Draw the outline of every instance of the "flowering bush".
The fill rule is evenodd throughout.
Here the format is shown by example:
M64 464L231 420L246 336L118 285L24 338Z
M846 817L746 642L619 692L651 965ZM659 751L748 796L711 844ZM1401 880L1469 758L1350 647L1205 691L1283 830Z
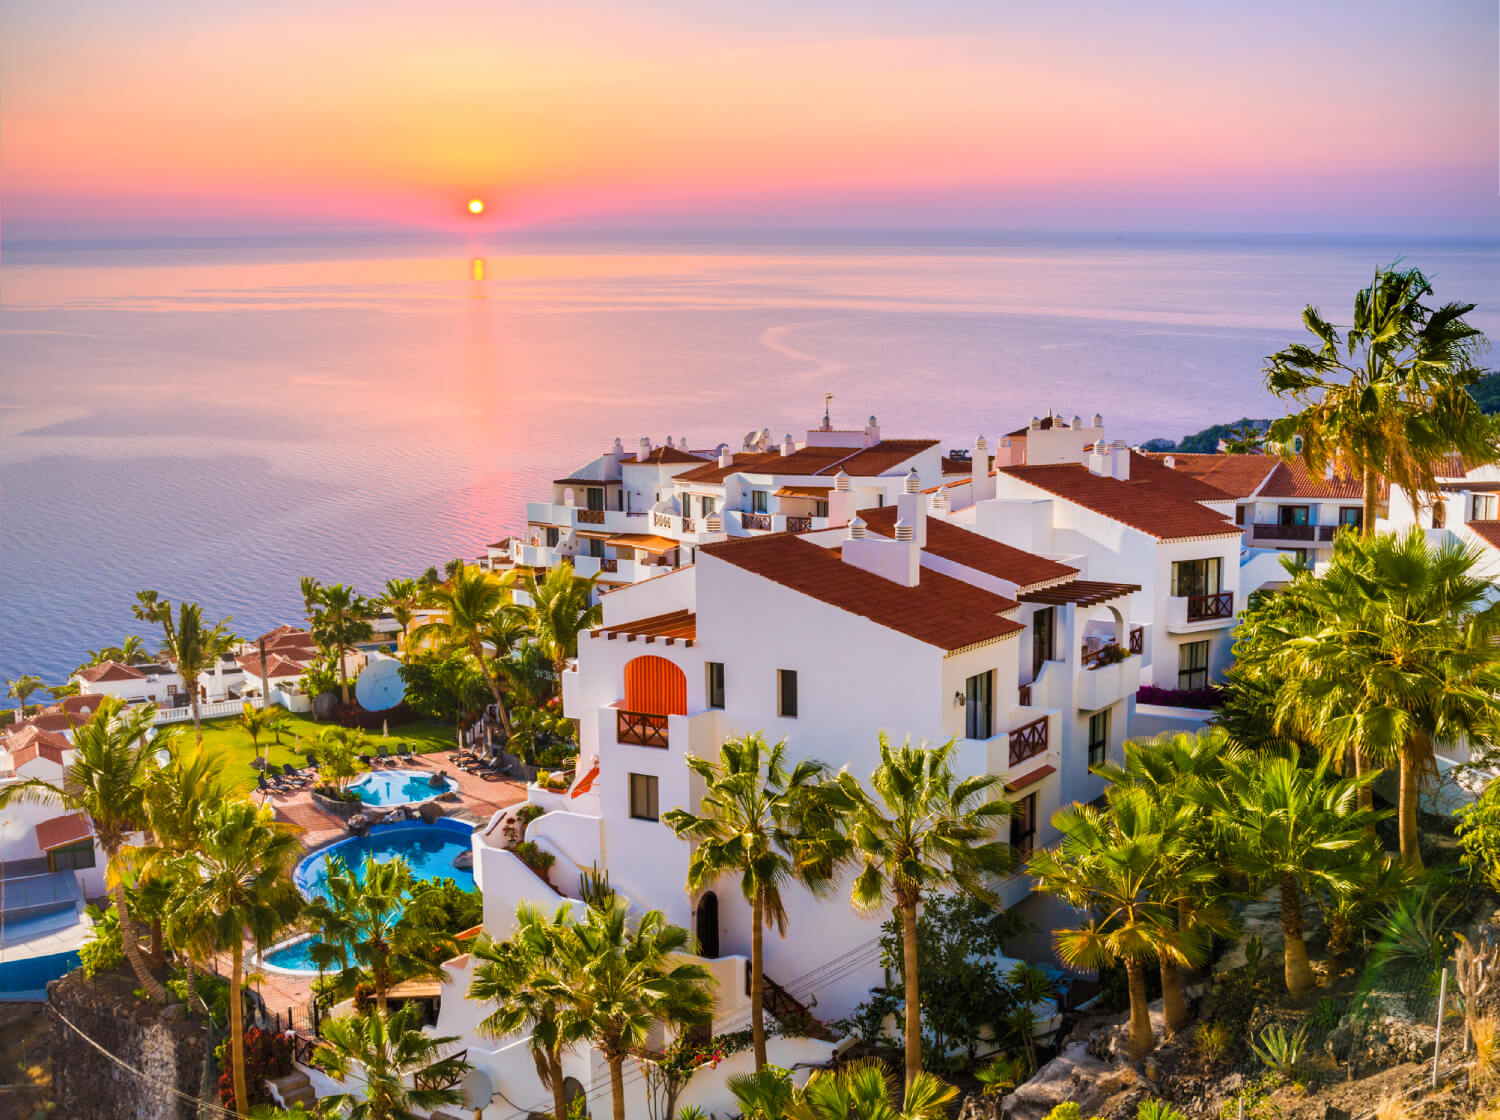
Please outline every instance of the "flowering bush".
M240 1111L246 1111L253 1106L271 1102L264 1083L285 1076L291 1072L293 1057L292 1042L289 1035L252 1026L244 1035L245 1074L249 1099ZM217 1086L221 1102L226 1109L235 1110L232 1072L230 1066L229 1043L227 1039L215 1049L221 1071Z
M1221 707L1227 700L1226 692L1222 687L1213 685L1197 689L1171 689L1150 685L1143 685L1137 692L1137 703L1177 707L1203 709L1215 709Z
M748 1028L715 1036L704 1042L697 1041L685 1034L679 1035L666 1050L662 1058L657 1064L665 1073L685 1079L701 1068L715 1068L728 1057L749 1047L752 1042L752 1031ZM766 1027L768 1037L778 1032L779 1024L768 1020Z

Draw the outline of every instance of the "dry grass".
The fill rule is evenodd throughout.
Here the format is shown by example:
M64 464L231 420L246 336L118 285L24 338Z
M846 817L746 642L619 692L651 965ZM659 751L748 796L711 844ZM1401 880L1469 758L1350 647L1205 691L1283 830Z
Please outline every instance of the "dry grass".
M1492 1016L1481 1016L1474 1019L1469 1025L1469 1031L1475 1047L1475 1060L1473 1078L1476 1085L1488 1085L1494 1081L1497 1073L1497 1063L1500 1063L1500 1031L1497 1031L1497 1020Z
M1407 1120L1413 1112L1404 1097L1394 1094L1383 1097L1377 1106L1374 1114L1375 1120Z

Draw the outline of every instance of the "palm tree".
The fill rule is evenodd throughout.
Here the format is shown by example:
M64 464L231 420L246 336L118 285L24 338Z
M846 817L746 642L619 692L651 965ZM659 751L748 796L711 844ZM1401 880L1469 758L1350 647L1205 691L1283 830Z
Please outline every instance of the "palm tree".
M957 780L948 764L956 746L956 739L935 748L911 745L909 736L901 748L893 748L884 732L879 737L880 762L871 779L873 799L846 773L829 793L840 796L848 816L847 850L861 869L852 883L851 900L856 909L868 912L892 906L901 918L905 1007L905 1075L908 1086L921 1071L921 1025L917 949L917 920L923 892L954 886L989 900L994 897L985 879L1009 871L1013 861L1009 845L993 837L1001 819L1012 811L1008 802L994 796L1001 779L992 773Z
M1129 1055L1137 1062L1150 1052L1155 1042L1149 1015L1145 975L1147 963L1165 956L1180 964L1189 963L1190 937L1178 930L1173 909L1153 899L1150 892L1169 855L1170 844L1192 810L1185 807L1168 817L1143 788L1113 785L1107 789L1105 809L1079 804L1057 811L1052 824L1063 836L1058 846L1033 853L1028 869L1039 891L1056 895L1088 918L1080 928L1055 930L1054 937L1059 956L1071 967L1095 969L1123 962L1127 976L1130 1006Z
M568 1103L564 1090L562 1059L567 1052L589 1038L589 1023L580 1016L566 965L566 946L572 927L571 909L563 904L549 920L541 911L523 903L516 910L517 928L508 941L497 943L482 935L472 951L478 963L473 972L467 998L498 1005L479 1025L482 1032L500 1038L526 1029L540 1079L553 1095L554 1120L568 1120Z
M416 580L409 578L393 578L388 580L378 602L381 607L389 611L401 626L403 641L407 636L408 629L417 609L421 604L423 593Z
M959 1091L930 1074L922 1072L907 1082L903 1106L896 1105L897 1087L884 1064L877 1059L866 1058L851 1062L836 1070L816 1070L785 1112L785 1120L944 1120Z
M152 755L166 748L169 761L146 775L144 799L146 829L151 842L129 846L122 851L122 860L137 868L143 881L164 880L170 889L174 861L199 846L207 808L225 799L230 789L225 774L225 755L221 749L210 749L201 744L187 744L168 734L159 734L152 744ZM188 1003L193 999L196 954L190 941L173 946L183 954ZM153 940L159 932L153 927Z
M323 781L331 784L341 795L345 793L351 780L367 768L360 756L364 751L364 731L357 729L348 729L340 727L329 727L321 730L318 735L320 772Z
M399 857L381 863L368 856L357 875L337 858L329 860L325 889L306 907L305 916L318 936L310 952L319 969L338 966L348 988L363 974L370 976L379 1015L387 1015L387 991L398 978L438 974L429 961L440 954L434 951L453 941L446 931L428 928L413 901L414 879L409 862Z
M1188 946L1198 945L1205 934L1228 931L1229 924L1221 892L1216 889L1222 864L1217 834L1211 821L1199 813L1181 811L1193 807L1188 793L1194 788L1223 779L1225 761L1243 757L1243 751L1222 728L1214 727L1195 733L1166 733L1153 740L1126 742L1123 766L1107 763L1094 769L1112 783L1143 789L1177 831L1167 843L1150 891L1155 901L1175 908L1178 928ZM1163 992L1164 1021L1169 1030L1178 1031L1189 1019L1176 958L1169 954L1158 956Z
M129 634L124 640L121 646L112 651L116 655L115 659L127 665L147 664L151 661L152 655L145 647L144 641L139 635Z
M511 603L509 589L500 578L472 567L461 567L447 584L431 587L425 598L425 604L442 612L442 616L418 626L409 637L418 642L430 636L444 644L467 650L479 666L492 693L503 730L509 736L510 722L493 662L486 650L486 639L497 619Z
M724 742L717 762L688 754L686 765L705 782L700 815L678 807L661 818L678 836L693 844L685 888L694 895L726 876L736 876L751 908L751 1023L755 1069L759 1072L766 1064L766 1039L763 1014L764 961L763 929L772 926L784 938L788 922L781 891L797 879L821 893L831 888L831 879L810 874L797 864L798 818L811 787L827 772L824 763L806 759L787 770L785 741L769 747L760 733Z
M758 1069L752 1073L732 1075L726 1079L726 1086L735 1098L739 1107L742 1120L783 1120L794 1100L795 1094L789 1071L776 1067Z
M322 586L321 582L314 577L304 576L299 580L300 590L304 607L304 619L311 625L314 613Z
M371 640L374 631L370 620L375 612L375 605L357 593L353 587L341 584L318 585L311 607L310 631L314 640L326 654L337 659L343 702L347 705L350 701L346 655L353 652L359 643Z
M152 999L165 1000L167 990L150 971L132 926L122 875L121 851L146 824L145 791L151 755L145 744L155 716L155 707L149 704L128 708L117 698L103 696L90 721L74 730L74 757L58 785L36 777L0 786L0 811L15 801L56 804L89 816L95 838L107 857L109 886L119 917L124 952L142 987Z
M1246 875L1256 887L1277 886L1284 943L1284 975L1288 992L1298 996L1315 984L1303 936L1302 899L1310 891L1346 892L1353 884L1357 863L1349 853L1364 841L1366 830L1386 813L1360 808L1357 793L1374 778L1373 774L1341 779L1331 773L1332 759L1324 754L1310 769L1300 765L1295 753L1257 752L1226 763L1224 781L1196 788L1190 796L1214 816L1228 843L1229 865Z
M337 1116L351 1120L423 1120L433 1110L463 1102L462 1092L457 1086L470 1065L459 1056L443 1056L458 1037L434 1037L423 1031L410 1004L388 1019L380 1014L338 1016L323 1023L322 1043L315 1055L316 1062L338 1081L354 1077L362 1082L362 1091L333 1095L321 1099L319 1115Z
M1484 373L1474 362L1488 345L1482 333L1463 319L1476 305L1451 303L1434 310L1422 302L1434 289L1417 268L1402 269L1396 264L1377 270L1371 285L1356 294L1351 327L1343 334L1312 305L1303 310L1303 322L1314 341L1292 345L1266 359L1266 385L1275 394L1290 398L1301 410L1274 422L1268 434L1269 445L1295 451L1295 437L1301 437L1300 455L1310 470L1319 475L1330 464L1361 479L1363 488L1363 533L1375 531L1381 479L1406 490L1419 505L1437 490L1435 470L1446 455L1457 454L1474 463L1500 459L1500 433L1468 392Z
M546 576L539 582L533 572L527 571L523 577L523 587L532 601L526 612L533 638L551 657L555 673L562 673L568 659L576 655L579 635L601 623L603 607L592 602L595 580L576 577L571 563L565 562L548 569Z
M241 714L237 719L238 724L250 736L255 759L259 760L258 740L261 735L268 731L277 720L277 709L266 707L257 707L247 700L243 705Z
M600 905L587 907L585 918L560 942L578 1011L592 1043L604 1056L610 1075L613 1120L625 1120L623 1059L643 1047L653 1025L658 1021L674 1028L710 1023L712 1014L711 975L705 966L681 956L691 950L691 938L685 929L668 923L661 911L647 911L636 923L627 919L627 903L614 895Z
M34 675L26 674L17 679L7 681L8 689L8 696L17 700L20 708L20 718L26 718L26 705L30 695L38 691L45 691L46 687L41 679Z
M237 799L210 804L202 813L196 845L173 862L172 873L177 889L167 921L168 937L204 956L228 951L231 960L229 1004L231 1069L236 1109L243 1113L247 1103L243 1029L244 950L247 937L260 952L272 945L278 931L297 918L303 902L290 877L289 868L301 851L291 826L276 822L273 809Z
M1478 554L1456 541L1431 546L1422 530L1413 528L1408 534L1336 540L1333 560L1325 574L1308 582L1301 592L1312 614L1307 633L1284 644L1275 658L1286 685L1279 692L1278 715L1313 741L1336 754L1356 752L1381 766L1398 766L1400 852L1406 864L1421 869L1418 828L1419 775L1431 761L1434 740L1484 739L1496 722L1496 687L1500 680L1500 608L1490 604L1491 584L1473 573Z
M225 654L232 650L237 641L229 626L232 618L226 618L210 626L204 623L200 604L186 602L179 604L177 618L174 623L171 601L160 598L155 591L138 592L134 612L138 619L161 624L164 636L163 650L172 660L188 694L196 738L202 742L198 680L200 675L209 669Z

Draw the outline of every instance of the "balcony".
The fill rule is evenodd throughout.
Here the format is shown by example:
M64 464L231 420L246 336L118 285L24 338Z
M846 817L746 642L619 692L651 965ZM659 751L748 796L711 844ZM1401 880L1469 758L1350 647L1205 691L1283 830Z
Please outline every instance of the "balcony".
M618 743L663 749L669 748L668 716L617 709L616 714L616 737Z
M1235 610L1234 593L1226 591L1212 594L1188 596L1171 596L1168 601L1167 627L1169 632L1179 633L1220 628L1233 624Z
M1091 712L1106 708L1135 693L1140 688L1141 660L1140 656L1130 655L1119 661L1107 661L1101 656L1096 655L1091 663L1077 676L1075 697L1077 709Z
M747 530L771 532L774 528L772 515L761 513L748 513L743 516L742 523Z
M1047 716L1042 716L1010 731L1008 735L1009 764L1012 768L1029 759L1046 752L1048 745L1048 730L1049 720Z

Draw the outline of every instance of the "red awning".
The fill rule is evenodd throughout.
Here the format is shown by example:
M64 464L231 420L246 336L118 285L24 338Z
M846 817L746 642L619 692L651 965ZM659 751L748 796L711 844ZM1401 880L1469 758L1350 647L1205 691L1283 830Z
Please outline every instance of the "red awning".
M38 845L44 851L50 851L89 839L93 836L91 822L85 814L79 812L49 819L38 824L35 828Z
M1037 783L1056 771L1052 765L1043 765L1023 775L1008 783L1005 788L1007 792L1014 793Z

